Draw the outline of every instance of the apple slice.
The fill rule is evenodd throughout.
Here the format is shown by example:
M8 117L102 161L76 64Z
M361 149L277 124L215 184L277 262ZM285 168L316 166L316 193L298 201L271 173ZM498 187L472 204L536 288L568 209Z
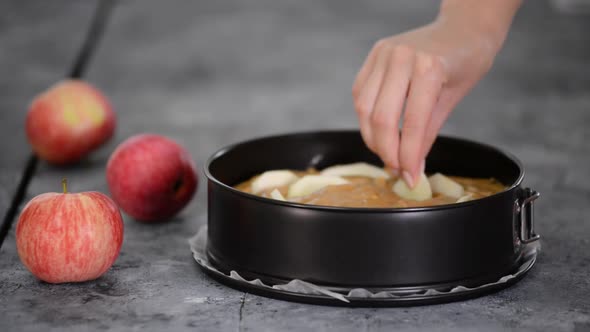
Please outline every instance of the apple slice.
M440 173L436 173L428 178L431 187L433 192L437 193L454 198L459 198L464 195L464 188L460 184L448 177Z
M279 190L275 188L270 194L270 197L273 199L281 201L286 201L286 200Z
M267 189L279 187L289 185L297 180L298 176L291 171L287 170L272 170L263 173L252 182L252 192L255 194L259 193Z
M306 196L323 188L332 185L339 185L348 184L348 181L338 176L318 175L306 175L292 184L289 188L288 195L289 198L296 197Z
M384 178L389 179L390 175L386 171L381 168L375 166L364 162L354 163L341 165L337 165L326 168L320 172L322 175L337 176L357 176L375 178Z
M423 172L419 177L419 181L413 189L409 187L403 179L398 179L392 187L392 191L402 198L410 200L421 201L427 200L432 198L432 192L430 184L426 176Z
M456 201L456 203L460 203L469 201L473 199L473 195L469 193L469 194L462 196Z

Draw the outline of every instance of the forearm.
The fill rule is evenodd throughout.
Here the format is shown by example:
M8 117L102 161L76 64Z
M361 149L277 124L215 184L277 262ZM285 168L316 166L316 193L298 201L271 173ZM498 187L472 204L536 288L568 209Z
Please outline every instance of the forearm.
M496 52L500 49L505 39L514 16L521 4L523 0L443 0L442 2L437 20L443 21L447 24L457 25L464 29L470 29L489 38L490 46L494 48Z

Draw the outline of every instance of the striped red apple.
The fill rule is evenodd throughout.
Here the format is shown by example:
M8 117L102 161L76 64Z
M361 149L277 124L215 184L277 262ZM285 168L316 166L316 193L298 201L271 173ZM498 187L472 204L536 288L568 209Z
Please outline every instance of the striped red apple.
M165 221L175 215L189 203L197 189L198 179L194 163L188 151L182 146L170 138L161 135L151 134L140 134L129 138L120 144L111 155L107 164L106 176L109 189L114 200L125 212L139 221L148 222Z
M124 224L118 207L109 197L99 192L68 193L64 179L63 186L63 193L45 193L37 196L27 203L20 215L16 229L16 244L19 257L28 270L39 279L49 283L82 282L98 278L110 268L118 256L123 242Z
M78 162L91 152L99 147L112 137L115 129L115 115L107 98L97 89L84 81L70 79L59 82L35 98L31 104L26 120L26 132L28 140L34 152L41 158L52 164L64 165Z

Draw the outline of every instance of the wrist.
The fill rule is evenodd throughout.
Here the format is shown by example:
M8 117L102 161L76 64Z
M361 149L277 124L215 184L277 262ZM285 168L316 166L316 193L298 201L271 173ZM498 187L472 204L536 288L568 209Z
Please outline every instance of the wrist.
M514 16L521 4L523 0L493 0L489 1L457 0L443 0L436 21L447 26L452 26L460 31L468 30L487 43L493 52L497 53L503 45Z

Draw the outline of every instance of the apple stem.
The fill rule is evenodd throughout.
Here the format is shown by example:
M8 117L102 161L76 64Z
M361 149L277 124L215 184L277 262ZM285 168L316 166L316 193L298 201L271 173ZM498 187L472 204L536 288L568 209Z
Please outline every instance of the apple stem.
M65 178L62 179L62 183L63 193L66 194L67 192L67 179Z

